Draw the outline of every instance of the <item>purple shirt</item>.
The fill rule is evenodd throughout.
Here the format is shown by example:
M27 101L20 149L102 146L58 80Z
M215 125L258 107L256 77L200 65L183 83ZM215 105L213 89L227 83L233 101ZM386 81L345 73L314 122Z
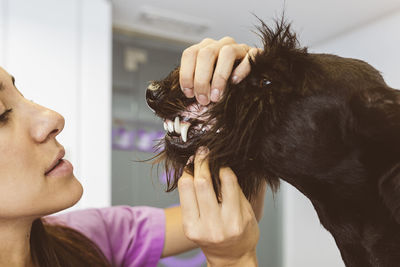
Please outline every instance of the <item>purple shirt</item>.
M80 210L67 213L46 218L49 223L60 223L76 230L80 232L97 244L109 261L114 266L123 266L132 267L136 266L151 267L156 266L160 259L164 244L165 228L165 215L163 209L148 207L115 206L106 208Z

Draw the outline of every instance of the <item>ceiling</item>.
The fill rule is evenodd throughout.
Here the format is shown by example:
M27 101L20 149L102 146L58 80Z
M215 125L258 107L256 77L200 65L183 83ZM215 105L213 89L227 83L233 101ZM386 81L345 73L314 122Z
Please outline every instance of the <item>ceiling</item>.
M394 0L271 0L267 1L261 0L247 0L243 1L225 0L203 0L199 1L181 0L112 0L113 8L113 24L115 28L176 41L187 43L197 42L206 37L218 39L228 35L233 37L238 42L242 42L252 45L259 45L259 40L256 34L252 32L259 23L254 15L268 23L274 18L280 17L284 8L287 20L291 21L298 34L303 45L312 46L363 25L374 21L395 12L400 11L400 0Z

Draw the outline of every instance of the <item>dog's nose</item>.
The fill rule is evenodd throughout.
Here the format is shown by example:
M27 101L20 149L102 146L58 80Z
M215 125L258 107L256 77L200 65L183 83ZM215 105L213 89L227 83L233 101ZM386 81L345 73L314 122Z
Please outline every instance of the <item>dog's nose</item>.
M146 94L146 99L149 100L154 101L156 100L159 93L158 92L158 91L160 88L158 84L152 83L147 87Z
M146 93L146 101L149 107L154 111L158 99L160 95L160 87L159 85L155 83L151 83L147 88Z

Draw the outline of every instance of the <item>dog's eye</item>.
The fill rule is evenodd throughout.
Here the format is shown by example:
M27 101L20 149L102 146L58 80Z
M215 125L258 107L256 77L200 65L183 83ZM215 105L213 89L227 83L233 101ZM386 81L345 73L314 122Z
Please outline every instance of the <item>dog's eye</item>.
M260 82L260 87L267 87L271 86L272 82L270 80L266 79L262 79Z

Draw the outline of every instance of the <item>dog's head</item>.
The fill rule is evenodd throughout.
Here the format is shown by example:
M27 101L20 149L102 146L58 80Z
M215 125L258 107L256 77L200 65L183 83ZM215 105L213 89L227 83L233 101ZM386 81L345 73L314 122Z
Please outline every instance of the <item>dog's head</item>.
M303 172L304 176L315 176L316 172L324 170L328 171L339 164L347 154L355 152L358 137L368 139L367 135L374 131L369 119L356 121L357 116L373 116L379 125L384 125L383 119L385 111L383 105L397 105L393 99L394 90L387 87L379 72L363 61L338 57L333 55L308 53L307 49L299 46L296 36L290 29L290 25L282 19L272 29L262 22L259 30L265 49L251 60L251 73L239 84L228 84L219 102L205 107L198 105L195 99L186 98L179 87L179 67L170 73L165 79L151 83L147 90L146 98L148 104L165 123L167 133L161 144L164 148L160 159L164 159L169 177L169 190L176 188L178 179L185 167L193 173L193 164L187 161L201 145L210 148L209 157L214 186L218 195L220 188L218 173L219 167L230 166L238 177L239 184L247 197L254 195L264 179L274 191L278 186L280 177L290 176L294 172ZM377 152L373 150L367 155Z

